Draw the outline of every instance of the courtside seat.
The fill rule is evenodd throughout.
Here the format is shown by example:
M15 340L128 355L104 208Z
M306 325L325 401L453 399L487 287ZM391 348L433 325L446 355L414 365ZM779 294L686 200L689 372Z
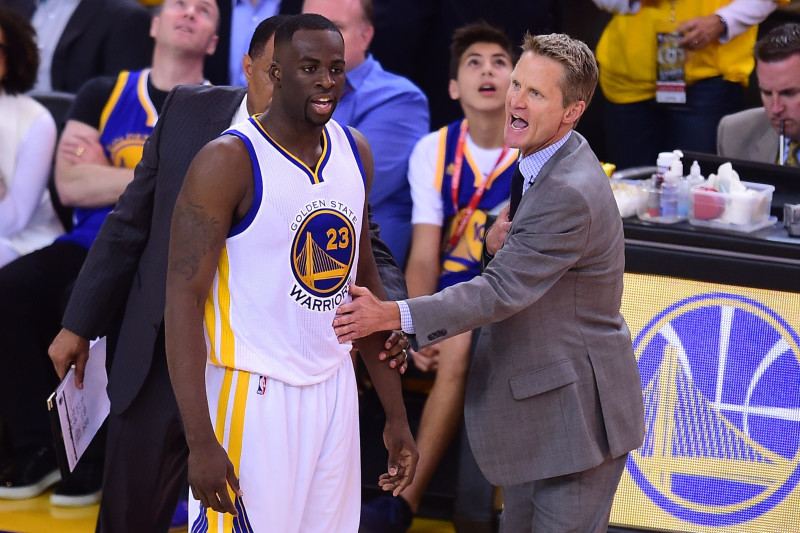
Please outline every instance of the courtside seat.
M66 118L75 98L74 94L70 93L54 91L47 92L43 91L35 91L28 94L49 110L55 121L57 128L57 132L59 139L65 125ZM65 230L68 231L72 228L72 208L63 205L59 197L55 184L53 171L52 170L48 183L48 188L53 206Z

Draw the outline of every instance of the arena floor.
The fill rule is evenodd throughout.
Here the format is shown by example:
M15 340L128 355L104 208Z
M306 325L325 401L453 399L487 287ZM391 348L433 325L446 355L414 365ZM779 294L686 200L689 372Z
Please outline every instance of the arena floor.
M0 533L93 533L99 505L75 509L60 508L51 506L49 502L49 492L36 498L24 500L0 500ZM452 523L440 520L423 519L418 518L413 523L409 533L455 533ZM174 532L186 531L186 527L170 530Z

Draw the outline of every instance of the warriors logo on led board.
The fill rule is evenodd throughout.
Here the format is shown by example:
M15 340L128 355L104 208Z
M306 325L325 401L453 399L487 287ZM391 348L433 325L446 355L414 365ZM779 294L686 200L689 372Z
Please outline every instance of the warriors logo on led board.
M642 446L629 455L628 469L639 488L658 506L676 517L699 525L722 526L746 522L767 512L783 500L796 486L800 477L800 344L797 333L773 310L749 298L733 294L711 293L691 297L671 305L648 323L635 339L634 345L642 378L647 432Z

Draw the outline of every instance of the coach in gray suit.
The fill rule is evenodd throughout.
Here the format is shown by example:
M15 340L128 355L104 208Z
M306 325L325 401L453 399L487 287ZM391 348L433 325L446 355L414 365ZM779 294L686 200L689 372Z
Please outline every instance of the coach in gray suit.
M723 117L718 126L717 151L721 156L755 161L765 163L777 163L797 166L797 149L800 138L800 24L789 23L775 28L759 39L754 48L759 90L764 107L747 110ZM784 123L785 142L783 160L780 160L780 138L781 122Z
M597 82L597 64L588 46L565 35L527 36L507 94L505 144L520 148L522 156L516 187L512 186L511 216L505 211L486 236L487 253L496 252L481 276L433 295L397 302L379 302L360 287L351 288L356 300L342 306L333 324L342 341L401 325L405 331L415 331L419 343L431 343L483 325L468 378L465 413L469 441L478 464L490 482L503 487L504 509L500 524L503 532L605 532L613 498L628 452L641 444L644 432L642 389L628 329L620 313L624 264L624 243L622 225L608 181L595 155L581 135L572 130L590 100Z
M113 329L112 318L124 307L124 313L107 388L111 402L102 497L97 530L105 532L167 532L180 492L186 490L186 462L188 455L182 425L167 371L163 326L169 233L174 205L188 166L198 151L233 123L264 110L271 99L271 86L265 73L272 59L272 35L282 17L272 17L257 27L244 63L253 65L247 88L196 86L180 86L169 94L131 182L104 224L79 275L62 322L63 328L52 344L50 354L61 378L72 361L77 363L81 380L90 339L106 334ZM384 244L378 240L377 228L371 226L376 259L387 293L400 297L407 295L404 279ZM404 355L394 362L404 367ZM408 346L405 339L398 349Z

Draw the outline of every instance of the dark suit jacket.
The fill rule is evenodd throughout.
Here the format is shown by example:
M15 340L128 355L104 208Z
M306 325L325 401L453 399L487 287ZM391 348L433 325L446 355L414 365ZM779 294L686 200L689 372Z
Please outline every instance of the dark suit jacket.
M151 16L143 6L133 0L82 0L69 20L59 40L52 59L51 76L53 90L74 93L89 79L102 75L116 76L121 70L138 70L149 66L152 60L153 40L149 35Z
M220 12L219 41L214 54L206 59L204 70L207 79L214 84L225 85L230 83L229 79L230 45L232 10L233 0L218 0L217 4ZM302 7L302 0L281 0L279 8L279 14L300 14Z
M179 86L168 95L155 128L145 145L142 159L135 171L135 176L107 218L89 253L73 290L63 321L63 327L88 339L106 334L117 309L125 304L125 310L110 376L108 389L113 412L118 414L126 410L140 390L150 369L158 333L162 325L164 313L169 236L174 205L188 167L197 152L229 126L246 92L245 88L197 86ZM371 227L376 261L388 295L393 299L407 296L404 278L385 246L379 241L377 227Z
M628 329L620 311L623 284L624 246L622 224L608 181L595 155L581 135L575 132L544 166L531 187L523 196L504 244L480 276L431 296L408 300L418 342L426 344L482 326L468 378L465 405L466 428L473 453L486 478L495 485L512 485L587 470L601 463L611 453L615 458L639 446L645 433L641 383Z
M13 9L30 21L31 18L36 8L36 0L0 0L0 5Z

